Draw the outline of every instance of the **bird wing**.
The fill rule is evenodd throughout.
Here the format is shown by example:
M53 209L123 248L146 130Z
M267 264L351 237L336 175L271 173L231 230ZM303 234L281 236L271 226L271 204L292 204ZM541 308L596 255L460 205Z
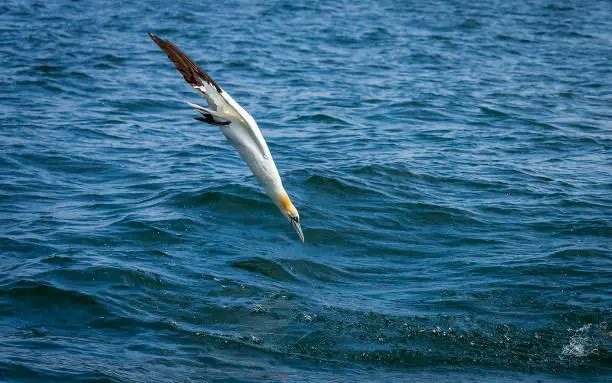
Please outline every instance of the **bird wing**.
M217 111L223 107L226 102L220 94L223 92L213 79L175 45L167 40L164 40L153 34L148 33L152 40L164 51L187 82L206 99L211 109Z
M205 117L204 119L196 118L196 119L216 125L228 125L231 121L227 119L227 116L203 107L199 105L192 103L188 101L183 101L191 106L199 112Z
M247 112L203 70L174 44L151 33L148 34L156 44L164 51L187 82L207 100L210 109L216 113L210 115L214 117L220 117L225 120L232 119L237 119L244 128L248 130L250 135L255 142L263 157L268 158L269 152L267 145L253 117ZM201 108L196 110L205 109Z

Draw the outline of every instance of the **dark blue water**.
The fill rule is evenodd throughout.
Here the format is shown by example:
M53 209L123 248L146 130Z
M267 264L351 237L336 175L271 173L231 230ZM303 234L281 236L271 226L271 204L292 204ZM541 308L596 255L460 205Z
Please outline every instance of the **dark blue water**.
M197 5L184 1L165 2L11 1L0 4L0 380L12 382L73 381L101 382L270 381L605 381L612 377L612 4L608 1L456 1L214 2ZM205 102L186 85L169 60L147 36L149 30L180 45L258 120L289 192L301 214L306 241L303 245L217 128L192 120L197 114L179 100Z

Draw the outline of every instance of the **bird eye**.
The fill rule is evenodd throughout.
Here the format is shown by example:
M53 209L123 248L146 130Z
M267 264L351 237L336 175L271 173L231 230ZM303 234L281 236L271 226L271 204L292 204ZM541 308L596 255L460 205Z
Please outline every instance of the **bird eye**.
M299 223L299 217L295 216L297 217L291 217L291 219L297 223Z

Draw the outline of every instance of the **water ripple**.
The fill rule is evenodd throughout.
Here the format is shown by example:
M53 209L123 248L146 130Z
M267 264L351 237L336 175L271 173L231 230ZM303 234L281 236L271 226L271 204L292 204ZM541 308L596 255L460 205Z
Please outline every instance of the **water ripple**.
M474 3L458 0L447 2L280 2L268 4L245 1L205 5L149 0L104 7L87 1L1 3L0 93L0 379L15 381L170 382L208 379L214 381L347 381L386 381L604 381L610 373L612 199L610 86L610 2L601 1L552 4L537 2ZM303 245L217 128L201 124L180 100L200 101L146 34L150 30L177 43L258 120L292 200L300 211L306 241Z

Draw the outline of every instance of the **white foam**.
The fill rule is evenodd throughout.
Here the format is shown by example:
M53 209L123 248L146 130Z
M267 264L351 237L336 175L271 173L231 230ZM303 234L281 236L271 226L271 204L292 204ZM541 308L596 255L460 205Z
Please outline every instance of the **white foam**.
M580 358L588 356L597 351L597 349L595 346L593 338L588 335L593 324L588 324L581 327L575 331L574 335L571 336L568 344L563 346L562 353L563 356L578 357Z

